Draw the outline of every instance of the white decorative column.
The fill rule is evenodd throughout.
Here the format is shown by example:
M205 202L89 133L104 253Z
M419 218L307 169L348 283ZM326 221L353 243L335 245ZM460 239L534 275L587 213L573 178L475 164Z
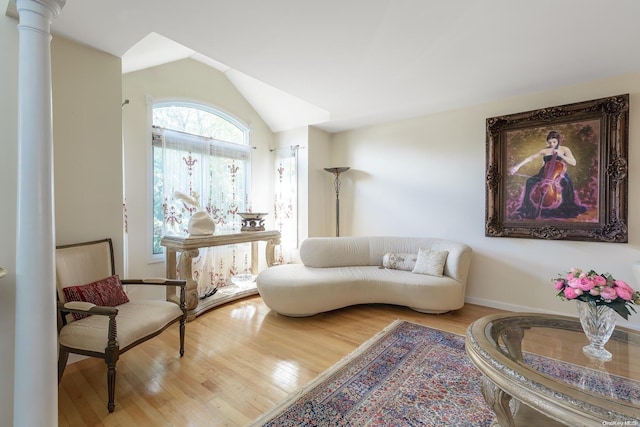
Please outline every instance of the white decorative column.
M15 346L14 395L14 425L40 427L57 425L57 335L55 299L55 245L53 185L52 86L51 80L50 27L52 19L58 15L66 0L15 0L19 18L18 147L18 193L17 202Z

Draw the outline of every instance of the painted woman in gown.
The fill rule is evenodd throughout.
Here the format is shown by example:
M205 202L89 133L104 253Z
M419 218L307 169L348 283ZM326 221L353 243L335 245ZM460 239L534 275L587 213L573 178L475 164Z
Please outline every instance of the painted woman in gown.
M581 204L576 194L571 180L567 172L567 165L575 166L577 162L571 151L568 147L561 145L562 137L558 131L550 131L547 136L545 148L533 154L508 170L512 176L524 165L540 157L544 160L542 166L537 174L528 178L521 196L520 204L516 211L516 216L520 219L567 219L574 218L588 210Z

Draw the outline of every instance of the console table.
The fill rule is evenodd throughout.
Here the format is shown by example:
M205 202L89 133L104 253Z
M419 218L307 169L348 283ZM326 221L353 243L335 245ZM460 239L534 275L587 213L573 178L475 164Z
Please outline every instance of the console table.
M542 425L549 426L564 425L577 426L640 425L640 332L617 327L606 347L613 353L613 360L605 362L592 359L583 354L582 347L588 342L577 318L531 313L509 313L486 316L472 323L467 330L465 346L469 358L483 374L481 391L487 403L496 413L498 425L506 427L528 421L527 425Z
M192 260L199 255L199 248L229 245L243 243L251 243L251 270L253 274L258 274L258 242L266 241L266 260L268 267L275 264L274 247L280 244L280 231L253 231L246 232L223 234L216 234L208 236L193 236L189 237L171 236L163 236L160 244L165 247L166 257L166 277L170 279L177 279L177 258L176 253L180 251L179 263L181 274L187 282L186 289L187 320L192 320L198 315L209 309L233 300L258 293L255 286L241 289L234 286L228 287L231 292L219 291L214 295L203 300L199 299L197 287L197 282L193 280L192 267ZM178 301L175 288L167 288L167 300Z

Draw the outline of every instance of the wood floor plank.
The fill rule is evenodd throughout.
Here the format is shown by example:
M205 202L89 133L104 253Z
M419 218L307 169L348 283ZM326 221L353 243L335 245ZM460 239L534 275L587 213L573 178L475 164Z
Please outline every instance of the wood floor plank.
M440 315L419 313L404 307L374 304L355 306L306 318L291 318L279 315L266 307L258 295L215 308L188 323L184 358L178 356L179 328L173 326L155 338L123 354L117 364L116 410L110 415L106 408L106 366L101 359L85 359L67 367L59 388L58 425L67 426L244 426L273 407L348 355L394 320L403 319L462 335L470 323L483 316L501 311L468 304L462 310Z

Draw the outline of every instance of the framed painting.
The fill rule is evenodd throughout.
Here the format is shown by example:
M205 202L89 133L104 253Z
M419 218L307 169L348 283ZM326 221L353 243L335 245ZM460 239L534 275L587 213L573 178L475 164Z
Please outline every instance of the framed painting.
M610 97L486 119L486 186L485 235L491 237L504 237L624 243L628 241L627 218L628 202L628 128L629 94Z

